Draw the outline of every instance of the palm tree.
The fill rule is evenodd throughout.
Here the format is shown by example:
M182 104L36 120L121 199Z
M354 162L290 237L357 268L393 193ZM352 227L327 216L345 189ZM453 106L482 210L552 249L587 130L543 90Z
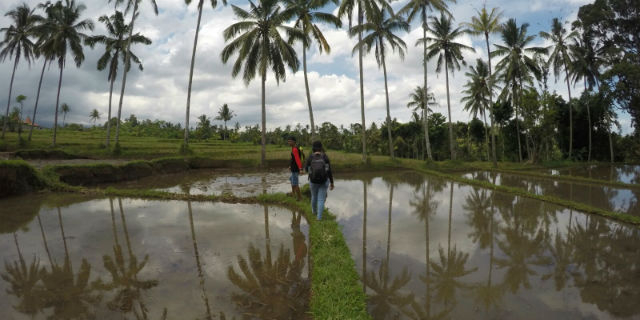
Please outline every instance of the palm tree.
M387 81L386 52L390 46L393 52L397 51L401 59L404 59L406 45L404 41L394 33L401 31L407 32L409 28L409 24L399 16L394 14L392 8L389 6L378 8L377 4L373 4L373 9L368 22L352 27L349 33L353 36L366 32L369 32L361 41L357 43L352 52L353 53L362 49L366 50L367 54L375 47L375 55L378 66L383 68L385 84L386 105L387 117L387 127L389 143L389 154L394 159L393 141L391 131L392 124L390 114L389 97Z
M115 1L116 5L126 2L126 12L133 6L133 10L130 22L128 26L129 35L123 46L125 66L129 66L132 56L130 50L131 42L132 44L134 25L135 27L135 21L138 16L139 5L142 0L109 0L109 2ZM115 135L116 150L119 150L119 134L121 114L123 103L125 89L127 80L128 68L125 68L123 75L120 95L116 127L116 137ZM158 15L158 8L155 0L150 0L155 15ZM111 119L107 120L111 122Z
M237 58L233 66L232 73L233 78L239 75L244 65L243 79L246 85L259 73L261 80L262 121L261 156L261 164L265 166L266 154L266 125L265 86L268 68L271 67L277 83L286 80L285 64L294 72L299 69L299 62L294 48L282 38L280 31L286 32L290 39L302 39L304 35L300 30L284 25L289 17L286 12L281 12L281 8L277 0L260 0L257 6L249 0L250 7L249 12L232 4L232 7L235 15L242 20L226 28L223 34L226 42L232 40L223 50L221 54L222 61L225 63L237 52Z
M94 122L94 127L96 122L96 121L100 119L100 114L97 109L93 109L89 115L90 119Z
M466 65L462 55L462 50L467 50L475 52L473 48L454 41L465 32L461 27L453 29L451 18L447 18L444 14L441 14L440 19L431 17L431 21L434 37L424 37L418 41L434 41L428 48L427 59L429 60L438 55L436 72L441 73L443 62L445 67L449 127L449 135L451 159L455 161L455 154L453 132L453 128L451 120L451 112L449 88L449 68L451 68L452 72L456 69L460 70L460 64Z
M501 35L504 45L493 44L497 48L490 55L491 57L504 56L496 65L496 69L501 73L501 77L505 84L502 95L502 99L506 100L510 89L511 98L515 111L519 161L522 162L522 155L520 139L520 133L518 117L518 90L522 85L523 82L531 82L531 74L539 78L541 74L540 70L534 59L525 54L546 54L546 49L537 47L529 47L529 44L535 39L535 35L527 35L528 24L524 24L518 27L515 19L510 19L502 26Z
M41 19L39 24L34 30L34 36L38 38L36 45L36 49L34 53L36 57L42 56L44 61L39 81L33 113L31 120L32 124L29 131L28 141L31 141L33 129L36 122L36 115L39 101L40 93L45 71L48 63L50 67L51 62L55 59L55 53L52 48L43 48L42 45L47 39L51 37L51 33L53 30L47 28L48 23L44 20L52 21L54 18L50 11L46 17ZM39 4L37 7L46 9L49 4L48 2L43 4Z
M222 105L218 111L218 116L214 119L219 120L224 122L224 132L227 133L227 121L230 121L235 115L235 113L229 109L228 105L226 103ZM223 140L225 140L225 136L223 133Z
M548 63L553 66L554 75L557 79L562 68L565 72L565 76L568 92L570 130L569 145L569 159L572 158L573 132L572 109L569 67L572 62L569 53L570 41L575 41L579 34L575 31L568 33L557 17L552 20L551 34L541 30L540 35L541 37L552 42L552 45L548 46L546 49L550 51ZM589 132L591 132L591 128L589 128Z
M53 147L56 143L57 128L60 96L63 72L66 62L67 53L69 49L76 65L78 68L84 60L84 56L82 43L88 36L81 32L85 30L93 30L94 24L90 19L80 20L80 15L87 8L81 4L77 5L75 0L65 0L65 2L59 1L54 4L46 7L47 16L51 18L46 20L43 26L45 33L50 35L41 45L43 52L47 52L47 57L51 56L57 58L60 71L59 76L54 123Z
M364 24L365 17L369 17L372 10L372 6L375 0L343 0L339 6L338 15L339 19L345 16L348 16L349 22L349 27L351 30L352 22L352 15L357 4L357 24L360 25ZM363 73L363 52L362 48L358 48L359 73L360 95L361 118L362 132L362 161L364 164L367 160L366 141L366 128L365 115ZM358 32L358 43L362 42L362 32Z
M106 147L108 148L110 144L111 126L111 117L113 88L119 66L119 61L125 59L125 53L123 49L128 42L135 44L143 44L150 45L152 41L139 33L126 37L129 33L129 26L124 23L124 16L122 12L118 11L110 16L104 15L97 20L104 24L109 35L104 35L94 36L87 39L86 43L92 47L97 43L102 43L105 47L105 51L98 61L97 66L98 70L102 71L108 67L108 80L110 84L108 113L107 116L107 122ZM138 66L139 70L143 71L143 66L140 60L129 48L128 53L130 57ZM127 66L127 71L131 68L130 60Z
M414 114L421 111L424 126L423 130L428 130L428 122L424 119L428 116L428 112L433 110L428 106L437 106L433 93L428 88L424 91L423 87L417 86L412 93L409 94L410 100L407 104L407 108L413 108ZM430 143L426 141L425 145L425 149L427 154L427 158L431 159ZM425 134L425 139L428 140L429 138L428 134L429 133ZM425 109L425 102L427 107ZM426 93L427 97L424 97Z
M477 15L473 17L470 23L463 23L467 28L469 33L476 35L484 35L487 48L490 88L493 88L492 66L491 61L491 54L489 42L489 35L500 31L501 29L500 20L503 14L494 7L489 14L484 5L481 11L476 11ZM491 138L493 163L493 167L497 167L496 145L495 140L495 135L492 133ZM492 132L495 131L495 120L492 110L491 115L491 122ZM489 96L489 105L493 106L493 93L490 89Z
M60 111L63 115L63 123L62 127L65 127L66 116L71 110L68 104L67 103L63 103L61 106Z
M477 59L475 68L473 65L465 75L469 78L464 87L467 88L462 92L466 95L460 101L465 103L464 110L470 112L476 119L478 112L482 115L484 121L485 135L485 143L487 158L489 161L489 147L486 117L486 111L491 102L489 98L491 95L490 83L492 82L490 78L487 64L480 59Z
M295 15L295 19L294 27L299 29L304 33L302 53L303 51L303 66L306 94L309 111L312 139L314 142L316 139L316 129L314 121L313 113L307 74L306 52L314 41L318 44L318 49L321 54L324 50L328 55L330 52L330 47L328 43L316 22L323 22L337 27L341 27L341 22L337 17L330 13L317 11L325 6L330 0L285 0L283 2L289 12ZM337 0L331 0L333 2L337 3Z
M423 38L426 38L426 34L428 29L428 10L435 10L448 13L446 1L451 1L456 2L453 0L410 0L399 12L399 14L407 14L407 22L411 23L415 18L419 16L423 31ZM424 91L422 95L424 105L428 105L428 99L427 66L427 47L428 43L424 40L423 45L423 67L424 83L422 87ZM423 122L425 134L425 146L427 154L429 160L433 160L432 156L428 128L428 109L423 110Z
M23 4L6 13L5 16L9 17L14 23L8 27L1 28L0 32L4 33L4 38L0 43L0 61L4 62L6 58L14 58L14 64L9 87L9 91L6 110L3 123L2 136L4 140L7 125L14 79L16 70L22 55L29 65L34 57L35 45L30 38L34 35L34 31L38 22L42 19L39 15L34 14L35 8L31 10L27 4Z
M580 37L575 37L573 44L569 45L572 63L569 67L572 78L574 84L581 80L583 81L585 91L592 91L594 86L598 86L600 75L599 69L603 62L599 54L599 48L597 48L593 37L589 32L583 31ZM588 161L591 161L592 141L592 128L589 103L587 105L588 127L589 128L588 139Z
M22 116L23 108L23 101L27 99L27 97L21 94L16 97L16 102L20 104L20 110L18 116L18 129L19 141L21 141L22 126L23 122Z
M184 147L180 149L184 151L187 150L189 134L189 121L190 109L191 95L193 75L195 62L195 58L201 20L202 13L204 4L204 0L198 0L198 16L194 39L189 76L188 89L186 108L185 126L184 137ZM210 0L211 5L213 10L216 8L218 3L217 0ZM189 5L193 0L185 0L186 5ZM222 0L223 5L227 5L227 0Z

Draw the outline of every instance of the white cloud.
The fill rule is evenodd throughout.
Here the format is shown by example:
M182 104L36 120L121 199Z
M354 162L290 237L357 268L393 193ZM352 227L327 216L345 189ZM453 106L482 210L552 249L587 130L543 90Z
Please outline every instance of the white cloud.
M123 110L124 118L133 113L140 118L155 118L173 122L184 123L188 78L197 13L195 4L186 8L182 0L164 0L158 2L160 10L158 17L154 15L148 2L142 2L142 12L136 24L136 29L153 40L151 46L138 46L133 49L143 61L145 72L134 71L129 74ZM220 53L225 44L221 31L237 20L229 6L212 9L206 3L203 13L194 73L190 123L195 126L196 117L203 114L213 117L221 104L228 103L238 116L232 122L239 121L243 126L260 123L260 84L258 78L246 86L242 80L230 77L233 60L226 65L221 62ZM331 54L320 54L315 46L308 51L308 76L315 119L318 125L327 120L340 126L360 122L358 59L350 53L356 41L347 35L344 27L338 30L329 26L321 26L323 31L332 48ZM98 46L93 50L87 49L85 63L77 69L69 63L64 73L61 101L71 104L72 111L67 117L67 122L89 123L89 111L96 107L103 115L107 112L108 85L105 73L97 72L95 65L104 48ZM408 47L406 58L403 62L394 53L388 57L388 69L391 116L401 121L409 121L412 112L406 107L409 94L415 87L422 84L422 48L413 46L423 33L415 21L410 32L402 36ZM266 97L268 127L299 123L307 124L309 120L302 71L295 74L287 73L287 81L277 85L270 75L268 79ZM518 17L518 23L531 22L530 32L535 34L549 25L554 16L574 18L579 6L586 4L586 0L557 0L515 1L497 0L488 2L486 6L502 8L505 17ZM386 116L386 107L382 72L371 53L364 58L364 75L366 118L367 123L383 121ZM32 69L22 62L18 70L12 96L23 94L29 97L24 109L28 114L32 111L41 62L37 61ZM55 100L58 70L54 65L46 74L39 109L39 123L51 124ZM466 81L464 68L449 76L453 120L467 121L470 116L463 110L460 102L462 87ZM429 85L433 90L440 106L435 110L446 115L446 95L445 74L435 74L435 60L429 63ZM111 14L113 7L100 0L86 0L87 9L84 16L96 20L96 34L104 32L104 27L97 20L98 15ZM451 5L451 11L459 22L468 20L482 4L468 0ZM483 39L464 36L459 41L475 48L476 53L465 53L466 62L472 66L477 58L487 58ZM12 62L7 60L0 65L0 101L6 101ZM19 0L7 0L0 2L0 12L4 13L19 4ZM566 85L551 82L552 88L566 97ZM114 106L118 101L120 84L118 80L114 92ZM0 26L6 26L10 21L2 15ZM28 5L35 6L36 1L28 1Z

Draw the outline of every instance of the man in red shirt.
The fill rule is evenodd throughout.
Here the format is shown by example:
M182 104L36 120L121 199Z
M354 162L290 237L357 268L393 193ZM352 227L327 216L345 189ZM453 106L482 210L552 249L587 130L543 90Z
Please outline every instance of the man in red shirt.
M290 136L287 141L291 148L291 156L289 168L291 173L290 180L292 188L292 195L296 197L299 202L302 198L301 193L299 186L299 175L302 170L302 166L301 153L299 149L296 144L296 137Z

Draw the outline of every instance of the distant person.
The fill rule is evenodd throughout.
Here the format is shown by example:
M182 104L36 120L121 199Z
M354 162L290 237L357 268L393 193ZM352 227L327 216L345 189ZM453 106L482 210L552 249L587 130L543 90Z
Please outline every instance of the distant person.
M299 148L297 145L295 137L290 136L287 141L291 148L291 155L289 169L291 173L290 178L291 185L292 189L292 194L299 202L302 198L301 193L299 186L299 175L302 170L302 166L301 153Z
M312 154L307 159L305 167L309 175L311 195L311 204L312 212L317 216L317 220L321 220L327 194L327 189L334 190L334 181L329 159L325 153L322 145L320 141L314 141L312 147Z

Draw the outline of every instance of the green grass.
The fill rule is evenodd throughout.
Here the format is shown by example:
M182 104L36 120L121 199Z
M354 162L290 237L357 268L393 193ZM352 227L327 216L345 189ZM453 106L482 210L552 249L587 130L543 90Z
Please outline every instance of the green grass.
M105 135L103 130L74 131L63 129L58 130L56 149L52 147L52 130L34 130L31 142L22 147L18 145L17 133L9 132L2 144L7 151L15 151L27 149L54 150L62 150L66 153L84 157L100 159L152 159L170 156L180 156L180 151L183 139L172 139L149 137L139 137L127 135L120 135L120 153L116 154L104 147ZM189 145L190 153L186 155L204 156L216 159L245 159L260 160L260 147L249 143L231 143L227 141L215 140L200 141L192 140ZM289 148L285 146L284 141L282 146L267 145L267 159L278 159L288 155ZM112 138L112 149L116 145Z

